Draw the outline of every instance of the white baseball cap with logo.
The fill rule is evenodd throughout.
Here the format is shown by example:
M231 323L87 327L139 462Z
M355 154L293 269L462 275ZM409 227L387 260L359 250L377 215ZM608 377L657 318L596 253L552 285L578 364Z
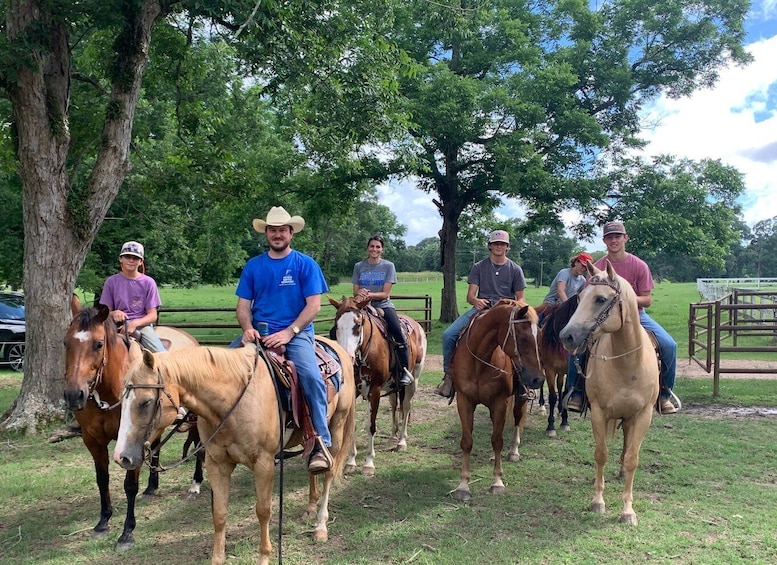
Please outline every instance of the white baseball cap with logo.
M489 235L488 242L490 244L496 242L501 242L505 243L509 245L509 235L506 231L502 230L495 230Z
M130 241L123 244L121 249L120 256L129 255L137 257L142 260L144 259L144 249L143 245L134 241Z

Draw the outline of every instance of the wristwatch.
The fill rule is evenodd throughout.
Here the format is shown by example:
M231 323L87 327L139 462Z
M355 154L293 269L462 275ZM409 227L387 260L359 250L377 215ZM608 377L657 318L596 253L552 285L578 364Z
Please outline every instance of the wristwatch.
M292 332L295 336L299 334L300 333L300 329L299 327L295 325L291 325L290 328Z

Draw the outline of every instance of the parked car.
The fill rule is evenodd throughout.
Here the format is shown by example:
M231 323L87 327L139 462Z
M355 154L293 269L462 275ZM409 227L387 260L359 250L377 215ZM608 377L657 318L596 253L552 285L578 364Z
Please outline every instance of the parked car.
M0 292L0 367L9 367L15 371L23 371L25 347L25 331L26 333L24 298L22 294L14 292Z

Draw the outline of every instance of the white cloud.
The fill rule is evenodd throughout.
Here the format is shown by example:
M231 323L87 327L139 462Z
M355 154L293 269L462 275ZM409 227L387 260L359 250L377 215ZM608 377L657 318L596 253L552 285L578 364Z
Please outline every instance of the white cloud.
M645 113L645 123L658 123L652 129L643 131L643 137L650 142L645 152L651 155L666 153L693 159L713 158L735 167L744 174L747 190L741 201L745 221L749 224L774 216L777 212L777 110L775 96L777 88L777 67L774 63L774 55L777 51L777 34L747 46L755 61L748 66L727 68L721 72L719 81L713 89L698 91L688 98L672 100L662 96Z

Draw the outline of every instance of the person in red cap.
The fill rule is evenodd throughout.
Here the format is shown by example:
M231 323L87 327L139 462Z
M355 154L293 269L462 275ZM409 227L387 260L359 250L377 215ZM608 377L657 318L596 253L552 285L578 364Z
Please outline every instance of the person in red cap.
M586 262L593 262L592 256L587 253L581 253L571 259L569 268L561 269L550 284L549 292L545 297L542 304L535 309L538 314L547 314L569 298L577 294L584 287L586 280Z
M522 269L519 265L507 257L509 246L509 234L503 230L494 230L489 236L487 245L489 252L489 257L473 265L468 276L468 291L466 299L472 308L459 316L442 334L444 379L436 388L434 393L452 400L454 393L451 369L450 365L459 335L464 329L475 314L488 308L503 298L524 301L526 283Z
M629 238L623 223L619 221L610 221L603 225L603 240L608 252L594 264L599 269L606 270L606 260L609 260L617 274L629 282L637 295L640 323L645 329L654 334L658 342L661 359L661 372L666 388L661 390L660 409L661 414L672 414L677 412L681 404L672 390L675 382L676 370L677 344L670 334L649 316L644 309L652 305L652 291L654 283L649 267L643 260L626 251L626 244ZM567 380L567 395L564 401L568 410L579 412L582 410L582 392L576 390L577 370L571 356Z

